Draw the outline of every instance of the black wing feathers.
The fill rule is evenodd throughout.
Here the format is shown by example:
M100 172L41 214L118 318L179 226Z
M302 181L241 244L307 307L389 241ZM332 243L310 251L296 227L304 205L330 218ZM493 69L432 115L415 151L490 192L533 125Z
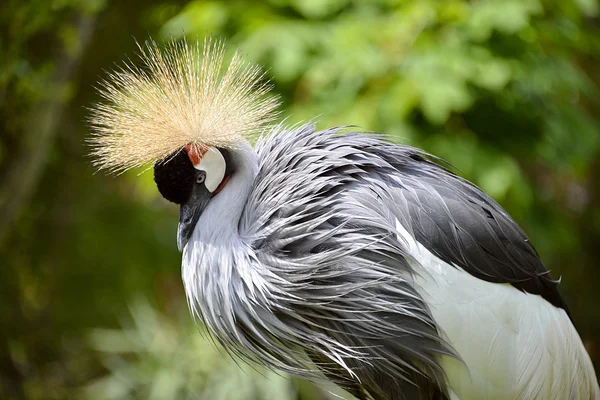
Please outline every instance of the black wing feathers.
M408 222L417 241L438 257L450 264L461 268L480 279L496 283L508 283L523 291L541 296L555 306L568 310L558 290L558 282L552 279L526 235L500 205L471 183L457 176L447 169L425 158L419 150L404 146L387 145L377 154L387 160L399 173L402 184L398 185L407 201Z

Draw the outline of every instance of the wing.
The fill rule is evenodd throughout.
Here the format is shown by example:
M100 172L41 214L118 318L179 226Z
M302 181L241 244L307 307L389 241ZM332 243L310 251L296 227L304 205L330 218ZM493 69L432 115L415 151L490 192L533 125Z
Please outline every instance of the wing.
M261 268L280 278L280 285L286 285L271 310L284 327L273 336L299 347L328 378L361 399L447 399L444 373L439 363L439 356L454 354L439 336L436 324L421 296L412 285L412 271L405 253L393 232L395 220L391 213L392 199L372 190L363 182L367 168L384 168L383 160L370 159L366 153L356 151L356 146L368 145L373 139L351 134L339 136L335 130L318 133L309 125L292 132L283 132L258 143L259 171L240 223L240 235L252 248ZM277 357L289 360L294 356L280 357L292 346L285 344L277 348ZM291 371L306 377L301 365L292 365Z
M378 135L351 133L340 134L336 130L315 132L313 127L307 126L293 132L286 132L259 143L258 149L261 166L256 186L244 216L244 229L265 241L258 246L265 246L269 241L267 232L275 230L272 222L284 223L280 216L286 213L285 208L297 210L296 204L305 204L315 196L332 197L352 184L379 186L384 182L393 193L401 224L426 248L447 263L461 268L480 279L495 283L508 283L523 291L541 296L556 307L568 309L558 290L558 280L553 280L527 236L502 207L473 184L461 178L433 160L439 160L415 148L387 143ZM333 180L330 175L339 175ZM306 179L313 180L306 185Z
M569 312L558 290L559 281L553 280L527 236L502 207L473 184L459 177L440 165L432 161L432 157L416 149L405 146L382 145L373 147L373 154L387 161L393 170L388 173L382 172L382 176L395 190L398 200L396 204L404 217L401 222L417 241L438 257L449 264L461 268L477 278L494 283L507 283L525 292L541 296L550 303Z
M259 171L240 223L240 235L251 245L260 263L287 284L285 292L293 298L279 305L279 317L301 337L315 340L305 340L305 352L330 378L359 397L363 386L373 398L388 398L393 393L405 393L406 398L443 398L448 396L444 374L438 363L438 356L453 354L441 338L427 305L412 285L411 257L398 236L398 222L432 253L449 264L485 281L510 284L520 289L540 296L556 306L565 308L557 288L525 234L499 205L473 185L438 164L419 149L387 143L381 136L331 130L316 132L312 126L304 126L294 131L284 131L258 142ZM352 352L358 349L367 349L360 356ZM357 386L356 375L362 383Z

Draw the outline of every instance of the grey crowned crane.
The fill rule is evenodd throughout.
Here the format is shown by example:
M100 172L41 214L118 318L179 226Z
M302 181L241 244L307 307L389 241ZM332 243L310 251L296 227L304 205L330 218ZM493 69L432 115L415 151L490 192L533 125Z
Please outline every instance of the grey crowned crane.
M335 128L317 131L313 125L266 127L276 114L277 100L267 95L269 88L257 67L244 63L237 54L229 64L224 62L224 44L208 40L203 44L173 43L161 49L154 43L141 48L142 68L129 65L108 77L101 90L104 100L93 108L91 117L93 153L99 168L115 172L146 165L154 165L154 178L162 197L181 206L177 242L182 255L182 276L190 311L233 356L315 381L329 379L359 399L475 399L600 399L596 374L557 287L524 232L494 200L420 149L391 143L382 135ZM248 138L260 134L253 148Z

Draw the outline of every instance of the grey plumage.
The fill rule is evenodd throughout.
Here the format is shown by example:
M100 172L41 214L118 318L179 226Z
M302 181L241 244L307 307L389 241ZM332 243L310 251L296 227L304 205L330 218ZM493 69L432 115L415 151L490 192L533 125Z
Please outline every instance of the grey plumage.
M183 276L191 309L212 331L217 339L236 355L310 379L319 379L320 371L359 398L392 399L421 399L448 398L444 372L438 361L441 355L453 355L453 350L443 340L427 306L412 284L414 272L409 263L410 258L397 234L396 221L430 244L443 242L447 247L439 253L465 267L471 266L472 254L487 256L490 262L478 264L478 273L492 282L505 279L494 266L504 266L532 279L547 279L544 271L519 270L517 264L511 264L511 252L492 240L493 228L476 227L454 214L450 214L451 228L444 225L448 215L439 214L441 209L458 206L452 202L463 200L468 217L489 218L511 234L523 235L498 205L473 186L428 159L426 154L411 147L388 144L381 136L351 132L343 133L335 129L316 132L311 124L292 131L282 130L257 142L255 155L250 148L232 154L235 172L229 184L206 208L184 253ZM454 246L474 231L473 246L459 250Z

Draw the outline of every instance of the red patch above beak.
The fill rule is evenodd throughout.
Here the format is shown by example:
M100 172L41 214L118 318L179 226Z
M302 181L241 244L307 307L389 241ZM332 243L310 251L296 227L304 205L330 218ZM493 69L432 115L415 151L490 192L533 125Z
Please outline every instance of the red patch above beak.
M203 156L207 153L209 148L207 147L202 147L192 144L188 144L185 148L189 158L193 165L195 166L199 164Z

